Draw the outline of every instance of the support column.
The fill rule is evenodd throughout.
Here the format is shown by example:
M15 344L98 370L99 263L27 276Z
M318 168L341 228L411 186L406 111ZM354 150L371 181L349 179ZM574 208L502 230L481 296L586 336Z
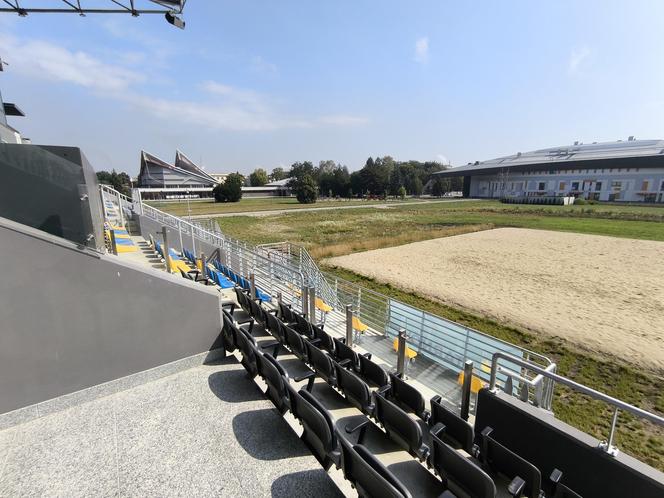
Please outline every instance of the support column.
M346 343L349 347L353 346L353 313L352 304L346 304Z
M167 273L171 273L172 270L171 265L171 260L169 251L168 238L168 228L164 225L161 232L163 240L163 250Z
M406 330L404 329L399 330L397 338L398 342L397 349L397 376L403 377L405 373L405 363L406 341Z
M461 418L467 421L469 417L470 402L471 396L471 391L473 371L473 361L467 360L464 365L464 380L462 388L461 408L460 413Z

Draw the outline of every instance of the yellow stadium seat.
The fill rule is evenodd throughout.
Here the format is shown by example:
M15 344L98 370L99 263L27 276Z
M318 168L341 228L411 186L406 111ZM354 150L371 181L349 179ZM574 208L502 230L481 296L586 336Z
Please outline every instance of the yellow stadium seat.
M471 381L471 392L476 394L484 386L484 382L478 377L472 374ZM463 385L465 377L464 371L460 371L458 377L458 384Z
M407 346L406 347L405 355L408 360L414 360L417 356L418 353ZM398 338L395 338L393 342L393 348L395 352L398 352Z
M324 313L328 313L328 312L332 311L333 308L326 303L320 298L316 298L315 304L317 309L318 309Z

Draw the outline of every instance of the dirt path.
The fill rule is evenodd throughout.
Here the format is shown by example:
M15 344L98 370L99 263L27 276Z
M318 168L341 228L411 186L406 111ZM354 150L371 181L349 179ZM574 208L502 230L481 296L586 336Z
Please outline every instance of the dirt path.
M382 281L534 331L560 337L592 351L608 354L664 372L664 242L658 242L537 230L502 228L332 258L327 262Z

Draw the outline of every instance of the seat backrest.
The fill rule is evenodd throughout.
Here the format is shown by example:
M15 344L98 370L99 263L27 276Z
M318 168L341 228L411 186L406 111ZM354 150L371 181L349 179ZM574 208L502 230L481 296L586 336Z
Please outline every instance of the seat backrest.
M255 339L249 334L242 329L237 329L236 337L238 342L238 347L242 354L242 358L241 363L253 379L258 373L258 369L256 361L256 352Z
M358 355L354 350L339 339L334 338L334 357L337 362L340 362L344 360L350 360L350 367L354 369L358 368Z
M358 355L359 361L359 372L361 377L378 387L382 387L389 384L389 380L388 373L381 366L367 358L365 355Z
M442 404L442 400L440 396L435 396L430 400L431 408L431 415L429 419L429 423L432 427L439 423L445 424L445 430L442 439L460 448L464 449L467 453L472 454L472 450L474 439L474 433L473 426L456 414L451 411Z
M371 392L367 384L355 374L338 364L335 364L337 375L337 382L338 386L348 401L365 414L372 415L374 410Z
M269 354L256 354L256 355L259 366L258 370L260 375L264 380L268 387L266 393L277 409L283 414L289 409L289 396L287 388L287 374L278 362Z
M308 337L313 337L313 333L311 324L309 323L307 319L298 313L294 313L294 317L297 325L296 326L299 333Z
M482 446L481 453L481 458L483 462L496 472L503 474L510 480L517 476L525 481L524 495L533 498L539 497L541 488L541 473L535 466L512 451L491 437L492 428L487 427L482 430L481 437Z
M478 466L459 452L446 444L437 437L433 436L431 446L430 464L439 475L446 485L448 480L453 482L471 496L475 498L495 498L497 492L495 484L491 477Z
M312 324L313 335L314 339L320 339L320 343L316 346L333 354L334 348L334 343L331 336L324 331L323 329L314 324Z
M272 335L280 342L285 342L283 327L283 325L279 319L273 314L268 312L265 316L266 316L267 326Z
M265 312L261 306L257 302L250 298L249 297L248 302L250 309L251 314L256 321L261 324L264 325L266 321Z
M395 401L403 408L414 413L421 418L425 418L425 400L421 393L414 387L409 384L398 376L390 372L389 376L391 388L389 392L390 398Z
M313 395L304 389L298 393L300 397L298 408L299 418L303 425L304 429L302 439L312 451L323 467L328 468L332 462L330 457L333 453L338 452L338 443L336 435L334 423L329 413Z
M342 454L341 459L343 472L346 479L353 483L360 497L401 498L408 498L412 496L399 480L375 457L362 445L352 445L342 437L340 437Z
M306 348L304 340L299 333L294 330L290 327L285 325L284 327L287 344L292 353L300 359L302 360L306 360L307 356Z
M283 321L289 323L295 322L295 318L294 313L290 307L286 304L282 302L279 302L279 318Z
M232 352L238 348L237 337L238 330L228 312L225 309L223 312L223 325L222 332L224 348L225 348L227 352Z
M329 356L317 347L306 341L307 352L309 361L318 375L331 385L336 387L336 370L334 362Z
M380 393L376 393L375 398L376 407L375 412L376 419L378 420L390 437L413 455L419 458L423 458L428 452L428 447L424 444L422 431L418 423L399 407L387 399Z

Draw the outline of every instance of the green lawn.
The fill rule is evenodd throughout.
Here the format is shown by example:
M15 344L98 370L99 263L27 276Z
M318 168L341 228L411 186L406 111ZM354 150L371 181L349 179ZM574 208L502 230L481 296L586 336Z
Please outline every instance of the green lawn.
M182 201L145 201L150 205L169 213L179 216L198 215L209 214L209 215L255 211L263 211L287 209L320 208L326 207L364 205L379 204L387 202L398 204L402 202L417 202L418 199L380 201L358 200L321 200L314 204L301 204L293 197L270 197L268 198L245 198L236 203L217 203L212 200Z
M476 202L458 202L411 205L397 205L388 209L357 209L286 213L261 217L242 216L219 218L218 223L224 231L235 237L254 243L263 243L287 240L304 245L318 258L395 245L404 243L494 227L514 227L553 230L660 241L664 241L664 208L645 206L600 205L588 206L518 206L489 201Z

